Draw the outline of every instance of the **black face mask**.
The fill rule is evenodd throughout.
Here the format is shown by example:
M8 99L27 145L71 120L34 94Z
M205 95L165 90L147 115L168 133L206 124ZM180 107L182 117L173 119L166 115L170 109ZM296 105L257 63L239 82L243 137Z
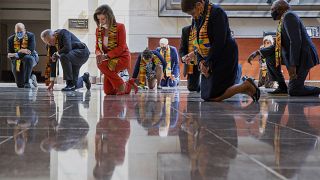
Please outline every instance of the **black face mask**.
M162 47L160 48L164 51L166 51L166 47Z
M276 11L272 11L271 14L271 15L273 19L273 20L277 20L277 19L279 15L280 14Z

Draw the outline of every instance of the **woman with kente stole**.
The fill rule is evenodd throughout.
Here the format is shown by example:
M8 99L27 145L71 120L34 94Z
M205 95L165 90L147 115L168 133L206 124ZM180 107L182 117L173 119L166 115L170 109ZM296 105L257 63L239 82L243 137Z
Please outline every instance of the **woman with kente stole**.
M104 75L104 90L105 94L110 95L120 95L129 94L133 86L137 93L138 88L133 79L130 79L126 84L118 74L119 72L129 68L130 60L130 53L126 43L126 33L124 24L117 23L115 17L111 8L107 5L102 5L97 8L94 14L94 19L97 25L96 34L96 48L95 52L97 61L97 65L100 70Z
M258 101L260 97L260 91L251 78L245 78L243 84L235 84L238 70L238 48L234 39L232 38L227 15L222 8L209 2L209 0L182 0L181 5L182 11L192 16L193 17L192 24L192 32L195 38L193 42L196 51L199 69L202 75L201 80L201 98L207 101L222 101L233 96L234 94L243 93L249 95L254 101Z

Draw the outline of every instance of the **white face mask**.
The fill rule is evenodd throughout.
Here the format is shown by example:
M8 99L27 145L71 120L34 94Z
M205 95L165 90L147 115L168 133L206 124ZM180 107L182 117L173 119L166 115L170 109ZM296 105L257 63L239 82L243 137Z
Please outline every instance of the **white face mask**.
M106 24L102 24L104 25L100 24L100 27L107 29L108 29L108 25Z

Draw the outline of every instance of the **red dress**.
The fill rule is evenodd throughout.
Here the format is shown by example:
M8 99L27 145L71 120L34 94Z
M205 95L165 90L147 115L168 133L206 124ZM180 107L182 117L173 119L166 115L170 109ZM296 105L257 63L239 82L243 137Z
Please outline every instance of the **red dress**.
M105 94L109 95L113 95L118 93L119 87L124 84L126 88L126 93L130 93L131 89L130 85L125 83L122 79L118 74L121 71L129 68L130 58L130 53L126 43L126 33L124 24L116 23L113 27L109 28L108 37L108 46L104 46L105 31L104 29L100 30L100 28L96 28L96 54L99 52L108 56L110 58L106 61L103 61L98 67L104 75L104 90Z

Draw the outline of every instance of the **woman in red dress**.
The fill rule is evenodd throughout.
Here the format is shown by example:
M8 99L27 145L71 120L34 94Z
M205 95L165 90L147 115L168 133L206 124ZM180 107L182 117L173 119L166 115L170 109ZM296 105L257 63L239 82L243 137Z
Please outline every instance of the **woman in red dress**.
M117 23L115 17L111 8L107 5L100 5L96 10L94 14L94 19L97 25L96 34L96 48L95 52L97 61L97 65L100 70L104 75L104 90L105 94L110 95L118 95L129 94L133 86L136 94L138 88L133 79L130 79L126 84L118 74L119 72L129 68L130 60L130 53L126 43L126 33L124 24Z

